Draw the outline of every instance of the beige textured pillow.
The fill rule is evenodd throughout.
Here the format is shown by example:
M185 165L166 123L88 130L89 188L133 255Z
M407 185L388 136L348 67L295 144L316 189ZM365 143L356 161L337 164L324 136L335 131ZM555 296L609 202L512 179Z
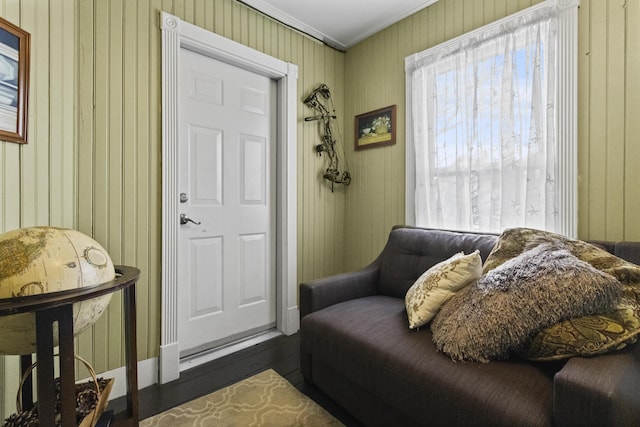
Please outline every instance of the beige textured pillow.
M434 342L437 348L456 360L470 360L483 362L508 358L514 352L518 352L529 338L545 328L567 319L611 311L620 301L623 285L613 276L599 270L574 256L565 246L558 242L541 244L505 262L483 276L473 285L456 294L439 312L431 324Z
M443 304L447 301L459 290L480 278L482 271L482 261L479 251L478 250L465 256L463 252L455 254L450 258L435 265L421 275L406 293L405 302L410 328L414 329L424 325L432 319Z
M576 257L617 278L623 285L623 296L618 306L612 311L565 320L542 330L524 345L519 355L530 360L543 361L554 361L576 356L592 356L624 348L628 344L635 343L640 333L640 266L631 263L615 256L602 249L583 241L570 239L546 231L524 228L506 229L486 261L484 267L485 273L513 258L543 239L561 241Z

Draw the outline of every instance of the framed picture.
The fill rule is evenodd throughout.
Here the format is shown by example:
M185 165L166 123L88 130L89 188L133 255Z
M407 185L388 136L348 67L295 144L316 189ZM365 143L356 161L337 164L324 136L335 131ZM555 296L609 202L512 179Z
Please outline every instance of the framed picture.
M396 134L396 104L355 116L355 149L358 150L395 144Z
M0 140L21 143L27 143L27 115L30 47L30 34L0 17Z

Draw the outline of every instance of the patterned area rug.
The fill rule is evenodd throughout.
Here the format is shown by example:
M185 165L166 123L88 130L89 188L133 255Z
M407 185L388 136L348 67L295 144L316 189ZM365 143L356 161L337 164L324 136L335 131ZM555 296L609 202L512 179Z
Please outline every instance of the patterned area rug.
M313 401L299 391L285 379L270 369L225 388L171 409L140 422L140 427L169 426L173 427L190 426L264 426L268 427L301 426L343 426L340 422Z

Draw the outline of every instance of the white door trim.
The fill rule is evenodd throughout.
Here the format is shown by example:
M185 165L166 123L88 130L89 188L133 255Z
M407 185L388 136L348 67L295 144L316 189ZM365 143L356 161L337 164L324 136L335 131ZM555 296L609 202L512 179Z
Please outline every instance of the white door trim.
M277 200L276 245L277 329L288 335L295 333L299 327L297 296L296 175L297 81L298 73L297 66L280 60L186 22L175 16L161 11L162 47L162 278L161 337L159 361L159 383L166 383L179 377L179 362L177 312L178 283L177 278L177 256L179 219L177 146L178 138L178 93L180 49L185 48L268 77L277 82L278 109L277 158Z

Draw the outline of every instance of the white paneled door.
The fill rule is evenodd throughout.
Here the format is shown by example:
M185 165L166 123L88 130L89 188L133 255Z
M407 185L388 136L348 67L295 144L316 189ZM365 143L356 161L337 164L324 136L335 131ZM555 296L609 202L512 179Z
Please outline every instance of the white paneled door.
M275 181L277 92L275 82L268 78L186 49L181 49L179 123L178 179L180 226L178 237L178 335L180 358L275 327L276 317L275 227L276 221Z

